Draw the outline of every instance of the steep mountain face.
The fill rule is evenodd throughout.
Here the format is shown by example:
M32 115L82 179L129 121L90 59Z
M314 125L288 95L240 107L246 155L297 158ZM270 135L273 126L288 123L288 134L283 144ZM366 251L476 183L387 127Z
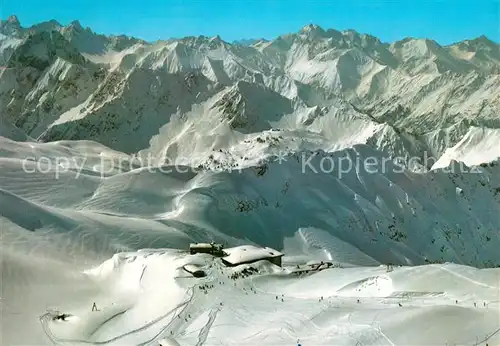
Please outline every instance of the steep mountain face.
M11 140L18 141L33 141L33 139L28 136L21 130L10 123L3 117L0 117L0 137L4 137Z
M0 33L7 36L18 37L19 39L22 35L23 29L16 15L12 15L7 18L7 20L0 20Z
M30 35L19 44L9 57L6 68L0 75L0 82L1 88L0 99L5 107L2 111L6 120L21 128L32 136L37 137L51 125L57 118L57 114L76 106L84 101L99 86L99 67L89 62L57 31L40 31Z
M205 128L197 139L205 143L212 141L215 133L232 139L209 148L236 156L235 149L275 128L283 138L297 137L300 144L283 141L272 145L280 150L310 149L337 150L356 144L367 144L394 156L423 158L426 153L438 159L447 149L459 144L473 128L500 129L500 46L484 37L443 46L432 40L408 38L391 44L381 42L378 38L350 30L341 32L309 24L296 33L284 35L270 41L262 40L228 43L219 38L194 37L150 43L123 36L108 37L96 34L76 21L64 26L52 20L24 29L14 15L0 23L0 56L6 67L0 73L0 111L9 122L30 136L43 141L90 139L127 153L143 151L158 152L163 142L165 151L174 143L179 147L191 147L189 131L177 133L178 128ZM500 150L492 149L486 159L495 159ZM149 150L150 141L154 141L154 149Z

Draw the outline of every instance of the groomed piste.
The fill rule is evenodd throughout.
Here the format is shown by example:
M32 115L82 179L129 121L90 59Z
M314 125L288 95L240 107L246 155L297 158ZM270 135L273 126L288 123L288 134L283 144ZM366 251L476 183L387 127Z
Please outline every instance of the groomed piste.
M48 312L40 317L41 327L55 345L293 345L298 341L304 345L473 345L494 344L499 341L498 316L500 309L498 297L498 270L480 270L454 264L440 264L411 267L397 266L388 273L385 266L324 269L298 278L292 275L297 266L278 266L265 259L256 262L229 267L224 265L220 258L205 254L192 255L178 250L158 249L118 254L101 265L85 272L100 289L99 295L86 297L85 303L66 311L70 315L63 320L53 318L63 312ZM182 269L190 264L207 272L206 277L196 278ZM91 310L94 301L98 310Z

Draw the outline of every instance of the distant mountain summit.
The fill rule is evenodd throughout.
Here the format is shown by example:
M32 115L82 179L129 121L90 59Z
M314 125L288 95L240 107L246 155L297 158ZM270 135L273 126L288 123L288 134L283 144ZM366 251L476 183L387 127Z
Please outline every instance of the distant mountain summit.
M147 43L142 40L122 35L118 36L107 36L94 33L90 28L84 28L78 20L74 20L69 24L65 26L54 20L38 23L28 27L22 27L16 15L12 15L6 20L0 20L0 34L20 39L25 39L30 35L36 34L42 32L58 31L69 41L79 48L82 53L102 53L110 46L121 50L137 43Z
M245 39L237 40L233 41L233 44L238 45L246 46L250 46L258 42L269 42L265 39L261 38L262 39Z
M18 19L16 15L12 15L7 18L7 20L0 20L0 33L4 35L12 36L17 37L21 35L22 28Z

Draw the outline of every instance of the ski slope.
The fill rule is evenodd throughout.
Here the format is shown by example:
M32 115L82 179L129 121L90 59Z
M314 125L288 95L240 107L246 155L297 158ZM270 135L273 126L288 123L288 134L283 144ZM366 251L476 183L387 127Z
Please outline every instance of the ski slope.
M293 345L297 343L317 345L438 345L453 344L457 345L496 344L500 341L498 317L500 312L500 305L498 289L500 271L496 269L481 270L459 265L445 264L410 267L396 267L394 271L387 273L384 266L328 269L305 277L292 277L290 269L277 267L265 261L258 262L254 265L260 272L247 278L229 279L230 274L243 268L230 269L208 255L192 255L176 250L144 250L137 252L123 253L86 272L101 290L99 295L87 297L85 303L72 309L59 305L57 309L72 315L67 321L51 321L51 314L41 315L40 321L45 333L56 345L157 345L161 339L174 340L180 345ZM195 263L206 270L207 278L194 278L180 268L187 263ZM97 303L99 311L89 311L93 301Z
M378 345L441 344L473 345L486 337L492 345L499 340L494 328L499 328L499 269L475 269L494 266L499 262L497 233L499 200L493 188L499 185L498 166L477 167L477 172L458 175L441 170L421 173L395 171L396 167L376 173L361 165L349 171L312 172L326 152L317 152L308 171L303 171L300 154L280 158L268 157L265 170L251 166L233 172L207 169L178 171L172 166L135 167L133 157L89 141L66 141L50 143L20 142L0 137L0 219L2 230L2 275L1 302L3 342L8 345L125 345L156 345L162 339L183 345L294 344L298 340L304 344ZM260 262L258 275L234 281L229 278L237 269L229 269L209 256L189 256L186 251L190 242L219 241L229 246L249 244L272 247L285 253L284 269ZM310 276L293 274L296 266L327 260L341 267L321 271ZM365 145L336 152L333 157L384 155ZM192 278L181 266L195 263L209 274L204 278ZM71 315L67 321L52 321L55 310ZM384 264L403 265L386 274ZM94 301L100 311L91 311Z

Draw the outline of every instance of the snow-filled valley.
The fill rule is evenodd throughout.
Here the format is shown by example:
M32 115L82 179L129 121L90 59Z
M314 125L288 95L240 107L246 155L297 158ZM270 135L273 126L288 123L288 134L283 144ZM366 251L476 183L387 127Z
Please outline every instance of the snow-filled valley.
M0 345L350 345L500 345L500 46L483 36L444 47L431 40L407 39L390 44L350 30L341 32L310 25L271 41L259 40L246 45L226 42L219 38L195 37L150 43L128 37L99 35L75 22L67 26L51 21L25 29L14 15L0 22L0 274ZM189 254L189 244L214 241L230 248L248 244L269 247L285 254L281 266L264 260L232 267L210 254ZM203 270L203 278L186 271L186 265ZM311 270L312 263L334 264L323 270Z

